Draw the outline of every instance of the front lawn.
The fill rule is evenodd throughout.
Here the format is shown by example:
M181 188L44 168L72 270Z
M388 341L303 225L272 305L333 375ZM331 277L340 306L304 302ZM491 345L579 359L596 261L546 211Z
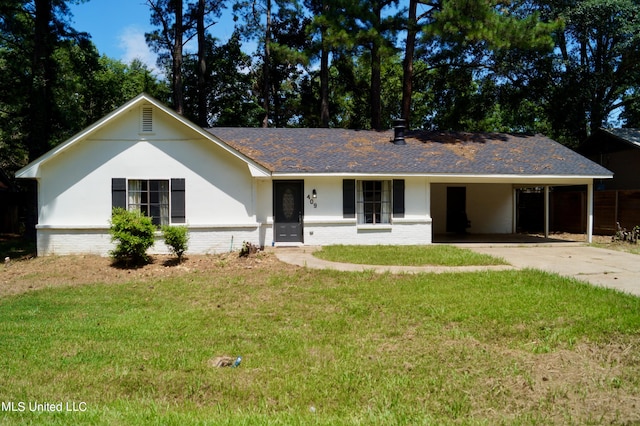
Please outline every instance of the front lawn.
M348 263L371 265L424 266L428 265L447 266L471 266L504 265L508 264L505 260L450 245L430 245L408 246L377 245L373 246L338 245L324 246L313 255L325 260Z
M627 424L639 421L640 367L640 299L535 270L491 272L401 275L310 270L282 265L270 255L252 263L215 257L193 258L163 274L147 270L102 272L104 282L82 285L75 270L72 277L59 270L58 286L0 297L0 424L9 424L271 424L372 425L429 424ZM34 261L50 267L55 258L22 261L0 270L0 285L9 286L19 279L15 268L28 268ZM220 355L243 356L239 368L215 368L211 362ZM29 409L44 403L60 404L63 413ZM49 279L45 272L20 275L34 281ZM214 262L209 270L202 267L204 260Z

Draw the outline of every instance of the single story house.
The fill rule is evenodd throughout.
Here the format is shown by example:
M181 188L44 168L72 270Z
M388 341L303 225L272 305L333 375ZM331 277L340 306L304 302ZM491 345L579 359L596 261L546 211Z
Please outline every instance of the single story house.
M640 190L640 174L637 170L640 166L640 129L627 128L607 129L602 128L593 132L587 140L580 145L578 152L597 163L614 172L614 178L595 183L599 189L634 190Z
M275 128L200 128L146 94L140 95L15 173L18 178L38 180L38 212L37 239L38 255L82 253L106 254L113 246L108 232L112 206L141 209L157 224L187 225L190 232L189 253L212 253L236 249L245 241L260 245L395 244L431 244L434 234L450 232L513 233L515 228L515 191L520 187L563 185L587 185L591 194L593 179L611 178L611 172L556 142L540 135L478 134L416 131L406 132L401 125L390 131L365 131L337 129ZM158 254L167 250L159 240L152 249Z
M634 128L626 128L606 129L602 128L593 132L578 148L578 152L597 163L610 170L614 173L613 179L597 180L593 183L596 189L594 201L594 232L609 235L614 234L620 228L632 229L640 223L640 174L638 170L640 166L640 129ZM585 192L581 190L583 198Z

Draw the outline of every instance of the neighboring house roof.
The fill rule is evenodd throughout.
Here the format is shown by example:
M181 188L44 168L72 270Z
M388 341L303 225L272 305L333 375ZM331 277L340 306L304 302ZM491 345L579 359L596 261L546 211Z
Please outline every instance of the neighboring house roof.
M207 130L228 144L276 174L314 173L345 174L351 173L386 174L473 175L496 175L573 176L611 177L611 172L562 145L544 136L489 133L480 134L475 133L414 131L405 132L406 145L396 145L391 142L394 137L393 131L364 131L341 129L277 128L211 128Z
M637 148L640 148L640 129L631 128L606 129L602 128L597 130L579 147L578 151L586 155L605 153Z

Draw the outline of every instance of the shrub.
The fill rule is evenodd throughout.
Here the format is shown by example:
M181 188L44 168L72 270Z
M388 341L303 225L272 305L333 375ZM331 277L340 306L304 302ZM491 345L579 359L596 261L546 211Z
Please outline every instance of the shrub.
M182 257L188 248L188 244L189 236L187 226L169 226L167 225L162 227L165 244L169 247L170 251L178 257L178 262L182 262Z
M146 253L147 249L154 244L154 233L156 229L152 222L151 218L145 216L139 211L130 211L120 208L114 208L112 214L110 232L113 242L116 242L116 247L110 253L111 257L117 262L124 262L126 265L147 263L150 259Z
M248 257L249 255L257 253L259 249L258 246L255 245L249 242L244 241L241 249L239 253L240 258L241 257Z

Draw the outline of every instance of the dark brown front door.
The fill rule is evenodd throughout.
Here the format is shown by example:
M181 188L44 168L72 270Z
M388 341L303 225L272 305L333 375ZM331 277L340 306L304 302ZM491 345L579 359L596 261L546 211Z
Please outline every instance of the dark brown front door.
M274 236L275 242L303 242L303 223L304 205L303 201L304 181L274 181Z

